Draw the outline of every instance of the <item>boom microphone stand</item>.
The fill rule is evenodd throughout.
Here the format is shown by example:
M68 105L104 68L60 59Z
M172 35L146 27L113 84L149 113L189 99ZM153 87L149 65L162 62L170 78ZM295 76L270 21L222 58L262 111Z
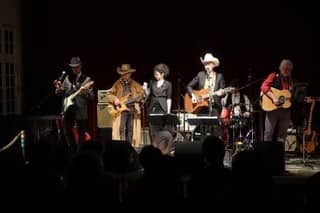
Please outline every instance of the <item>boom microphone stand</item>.
M252 80L252 76L250 73L247 78L247 84L243 86L238 89L240 91L246 88L250 88L249 101L250 122L250 128L245 138L248 140L248 138L250 135L249 142L247 142L247 145L249 149L253 148L253 143L257 140L256 135L254 117L254 113L255 111L253 110L254 106L253 104L255 101L253 97L254 96L253 92L254 93L253 85L254 85L262 81L265 78L259 78L253 81ZM246 104L245 107L247 107Z

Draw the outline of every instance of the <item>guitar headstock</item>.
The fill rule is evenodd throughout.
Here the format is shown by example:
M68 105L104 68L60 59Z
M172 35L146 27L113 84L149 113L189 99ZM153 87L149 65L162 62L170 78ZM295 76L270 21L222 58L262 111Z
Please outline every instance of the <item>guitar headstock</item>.
M235 87L227 87L222 90L226 93L231 93L237 90L236 89Z
M84 88L88 88L91 87L94 83L94 81L90 81L88 82L84 85L83 86Z

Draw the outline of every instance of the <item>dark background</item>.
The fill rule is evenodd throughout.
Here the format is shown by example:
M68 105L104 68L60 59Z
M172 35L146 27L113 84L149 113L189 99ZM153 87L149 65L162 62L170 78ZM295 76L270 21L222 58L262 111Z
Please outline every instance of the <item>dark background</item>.
M317 30L319 22L319 13L317 13L315 3L274 1L241 1L237 2L227 1L212 1L208 2L196 1L191 3L170 1L128 2L110 3L99 1L85 1L81 2L73 0L65 1L60 0L48 1L29 0L22 1L22 5L24 90L24 113L55 114L59 108L59 104L53 94L52 81L60 76L62 70L71 71L67 65L72 55L79 55L84 62L85 71L95 80L95 89L108 89L118 77L116 67L123 63L129 63L138 70L133 77L140 82L147 81L152 78L152 69L155 64L163 62L168 64L171 71L169 79L174 85L174 97L173 109L178 108L177 96L185 93L184 84L188 83L202 68L199 58L207 52L211 52L220 59L221 64L217 70L225 75L227 83L233 78L240 78L244 86L249 78L253 81L258 81L245 90L253 99L258 99L260 80L271 71L277 68L281 59L288 58L294 62L293 76L300 81L309 83L308 95L320 95L316 87L318 82L319 34ZM178 85L178 77L182 83Z

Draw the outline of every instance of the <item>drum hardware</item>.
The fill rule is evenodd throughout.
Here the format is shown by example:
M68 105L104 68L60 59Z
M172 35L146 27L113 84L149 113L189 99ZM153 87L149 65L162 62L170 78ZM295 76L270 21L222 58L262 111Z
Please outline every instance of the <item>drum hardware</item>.
M179 134L179 138L178 136L177 140L185 140L189 141L193 140L192 136L192 132L195 130L196 126L197 125L193 125L189 124L188 119L189 118L193 118L198 116L196 114L188 113L187 113L183 110L174 110L172 111L177 113L176 114L179 120L179 122L177 125L177 131Z
M232 120L232 126L231 124L233 139L232 137L234 153L235 154L240 151L245 150L249 150L253 148L253 145L255 136L255 132L253 126L253 122L248 121L244 118L240 117L233 117ZM245 135L243 134L244 128L244 127L248 125L248 122L250 122L250 128L248 131Z
M238 153L241 151L245 150L245 147L243 142L241 141L236 141L234 145L235 145L234 150L235 150L232 156L233 157Z

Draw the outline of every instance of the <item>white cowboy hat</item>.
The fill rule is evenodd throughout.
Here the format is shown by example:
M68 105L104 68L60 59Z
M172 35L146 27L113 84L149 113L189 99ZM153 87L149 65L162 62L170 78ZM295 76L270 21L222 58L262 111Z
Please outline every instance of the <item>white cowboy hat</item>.
M219 66L220 63L218 58L214 57L211 53L206 53L203 59L201 56L200 59L202 63L203 64L211 62L215 64L217 66Z

